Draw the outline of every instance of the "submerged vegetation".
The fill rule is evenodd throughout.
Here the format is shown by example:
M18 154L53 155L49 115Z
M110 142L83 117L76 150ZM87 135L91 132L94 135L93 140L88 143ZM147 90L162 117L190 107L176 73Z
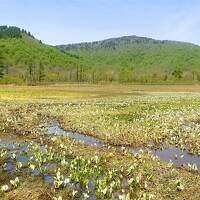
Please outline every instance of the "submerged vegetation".
M198 163L192 162L177 166L173 160L162 160L162 155L158 157L153 153L155 149L160 150L170 147L175 147L180 150L185 150L194 156L197 162L200 158L200 152L199 93L175 93L133 92L133 87L129 86L126 92L119 95L116 91L123 91L124 87L116 86L108 86L93 88L95 86L73 86L74 93L68 93L73 89L67 85L46 88L46 93L42 96L39 89L29 88L29 94L22 94L24 90L14 87L0 92L1 96L0 105L0 190L0 198L4 200L13 198L18 199L30 197L29 199L51 199L55 200L76 199L138 199L142 200L159 199L193 199L198 200L200 196L200 177L198 173L199 167ZM62 128L100 139L107 145L84 144L65 135L52 133L48 135L48 129L54 121L60 123ZM173 155L174 160L184 160L185 153ZM130 147L138 149L135 153L129 151ZM48 90L54 90L54 95L50 96ZM97 92L87 95L92 88ZM110 94L105 93L107 88Z

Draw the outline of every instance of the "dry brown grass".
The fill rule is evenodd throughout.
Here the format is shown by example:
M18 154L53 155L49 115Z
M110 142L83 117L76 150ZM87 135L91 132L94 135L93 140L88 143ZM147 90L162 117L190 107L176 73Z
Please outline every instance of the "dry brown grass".
M103 85L81 84L54 84L56 85L33 86L26 86L4 85L0 86L0 99L13 98L43 98L41 99L47 98L51 99L58 98L81 98L92 97L113 96L118 95L139 94L149 92L200 92L200 85L143 85L121 85L117 84Z
M52 198L52 193L50 189L43 185L42 180L38 179L28 178L28 180L23 182L18 188L7 193L5 195L4 199L7 200L51 200Z

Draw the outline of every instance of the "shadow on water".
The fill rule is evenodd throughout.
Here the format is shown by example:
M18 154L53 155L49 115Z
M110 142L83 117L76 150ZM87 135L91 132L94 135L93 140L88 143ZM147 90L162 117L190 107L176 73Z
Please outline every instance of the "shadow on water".
M156 156L162 160L169 162L170 160L175 165L173 166L179 167L183 165L187 165L188 163L192 164L196 164L196 165L198 169L198 173L200 174L200 157L189 153L187 150L182 150L177 147L173 146L171 147L166 147L163 149L144 148L140 148L126 147L125 150L131 153L138 153L140 150L149 151L155 156ZM49 126L47 130L47 134L54 135L60 135L69 137L77 141L87 145L94 145L98 147L104 147L109 146L121 151L124 150L121 146L116 146L110 145L102 140L99 139L94 137L74 132L66 131L60 127L58 122L54 122L51 126Z

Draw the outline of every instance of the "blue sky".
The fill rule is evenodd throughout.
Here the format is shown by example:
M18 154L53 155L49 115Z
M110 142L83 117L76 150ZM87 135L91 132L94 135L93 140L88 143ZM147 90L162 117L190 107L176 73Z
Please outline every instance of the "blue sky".
M134 35L150 37L158 39L164 39L184 41L200 44L200 0L0 0L0 25L14 25L28 30L36 37L46 43L55 45L56 44L63 44L87 41L91 41L126 35Z

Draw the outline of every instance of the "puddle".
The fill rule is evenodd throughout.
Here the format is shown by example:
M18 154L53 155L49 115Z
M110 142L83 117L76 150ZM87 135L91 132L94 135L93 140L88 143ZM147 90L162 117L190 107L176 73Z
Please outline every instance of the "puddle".
M125 150L132 153L138 153L140 150L149 151L155 156L159 157L160 159L168 162L171 161L173 162L174 166L179 167L183 165L187 165L188 163L192 164L196 164L196 165L198 169L198 173L200 174L200 157L195 155L190 154L187 150L182 150L174 146L172 147L167 147L161 150L160 149L144 148L138 148L126 147ZM87 136L79 133L67 131L66 131L58 126L60 125L56 122L54 122L47 130L47 134L54 135L60 135L69 137L75 140L84 144L91 145L95 145L98 147L102 147L109 146L117 150L124 151L123 147L110 145L104 142L104 141L91 136ZM185 128L188 129L189 127L185 125L185 126L181 128Z
M166 149L160 150L152 151L153 154L167 161L172 160L173 164L177 166L178 166L189 163L193 164L195 163L198 167L199 170L200 168L200 157L195 155L190 154L190 153L185 150L180 150L179 148L175 147L171 147ZM200 171L199 172L200 174Z
M65 131L64 129L60 128L58 123L55 122L51 125L53 126L48 127L47 134L53 135L51 134L66 136L71 138L75 140L84 144L91 145L95 145L99 147L101 147L105 146L105 142L104 141L91 136L87 136L83 134L71 132L69 131Z
M54 185L54 181L53 177L49 174L45 174L44 176L44 180L46 184L51 186L52 188Z
M0 148L10 150L15 149L19 146L17 145L21 142L17 142L16 138L7 137L5 138L0 139Z

